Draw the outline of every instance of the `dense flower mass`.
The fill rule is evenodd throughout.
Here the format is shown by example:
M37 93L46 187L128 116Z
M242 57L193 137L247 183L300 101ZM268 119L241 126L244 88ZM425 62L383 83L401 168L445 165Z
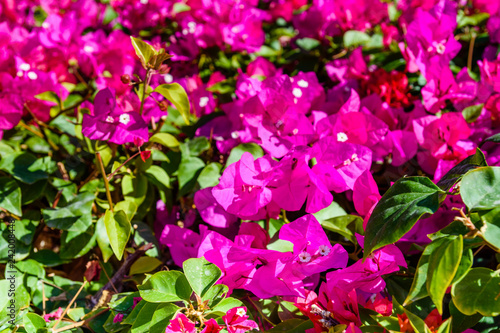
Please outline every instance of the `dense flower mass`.
M0 322L0 332L22 324L26 331L61 330L60 324L95 332L243 333L252 330L294 332L475 332L498 328L498 297L472 298L478 295L500 295L498 271L500 155L500 6L496 1L468 0L200 0L0 0L0 217L19 226L14 256L7 246L0 246L1 264L18 261L19 281L13 284L21 302L13 312L24 319ZM80 284L86 260L98 260L105 274ZM2 238L11 242L2 223Z

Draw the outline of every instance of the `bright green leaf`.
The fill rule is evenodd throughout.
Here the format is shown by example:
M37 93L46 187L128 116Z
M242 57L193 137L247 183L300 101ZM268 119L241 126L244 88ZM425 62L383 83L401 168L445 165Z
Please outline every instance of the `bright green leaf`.
M369 35L361 31L351 30L345 32L343 38L343 42L345 47L354 47L362 45L365 45L369 43L371 39Z
M237 146L232 149L226 162L226 167L240 160L242 155L246 152L248 152L256 159L261 157L265 154L264 153L262 149L259 145L252 143L244 143Z
M215 186L219 183L220 173L222 166L221 164L216 162L211 162L213 163L208 164L201 172L197 180L199 184L201 189Z
M46 323L44 319L40 316L34 313L28 313L24 316L23 321L24 327L28 333L37 333L37 330L41 328L45 328L46 327Z
M159 305L152 317L150 324L150 329L149 333L164 333L171 320L176 314L180 309L179 307L171 303L164 303Z
M148 141L158 143L166 147L171 149L176 148L179 146L179 142L176 137L168 133L155 133Z
M132 265L130 269L129 275L131 276L133 275L151 272L162 264L162 262L156 258L144 256L142 257L141 257L136 261Z
M486 160L484 155L479 148L477 148L475 154L469 156L456 165L443 176L441 178L437 185L439 187L444 191L450 190L456 183L460 181L465 174L469 171L478 167L487 166Z
M129 221L124 211L118 211L114 212L107 210L104 218L104 222L109 240L112 249L118 260L121 260L122 256L131 233L131 226Z
M466 315L471 316L478 312L484 316L496 316L500 315L500 272L482 267L471 269L460 281L452 286L452 298L455 305L459 311Z
M139 39L135 38L131 36L130 38L131 38L132 45L144 68L147 69L147 65L153 56L157 53L155 49L149 44Z
M192 258L184 261L183 266L184 272L194 292L202 298L208 290L217 282L221 275L221 270L215 265L209 262L205 258Z
M45 222L49 227L70 231L79 232L85 232L92 223L92 205L95 198L94 193L84 192L73 199L67 206L54 209L43 209L42 211Z
M138 287L141 297L146 301L155 303L168 302L175 302L183 300L189 300L192 291L188 281L183 273L178 271L162 271L155 274L151 277L142 285Z
M190 103L186 92L182 86L177 83L172 83L170 84L163 84L156 87L154 91L159 93L172 103L179 112L183 118L186 124L189 125L190 107Z
M473 105L465 108L462 112L462 114L465 120L469 123L476 121L479 116L480 116L484 106L484 104L476 104L478 105Z
M464 202L470 210L483 210L495 208L500 205L500 167L481 167L474 170L470 171L462 178L460 192Z

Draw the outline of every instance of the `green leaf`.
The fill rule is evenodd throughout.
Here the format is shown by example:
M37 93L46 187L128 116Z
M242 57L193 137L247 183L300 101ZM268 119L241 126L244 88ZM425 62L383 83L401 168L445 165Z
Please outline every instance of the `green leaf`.
M442 301L448 287L451 283L458 269L462 255L463 246L462 235L458 236L449 236L439 243L442 243L432 251L429 256L429 261L427 281L426 285L429 295L441 315L443 312Z
M157 308L158 308L159 304L155 303L150 303L146 302L144 306L143 306L138 314L136 319L133 323L131 330L131 333L142 333L149 332L150 323Z
M176 138L176 137L168 133L155 133L149 140L150 142L154 142L162 145L166 147L171 149L176 148L179 146L179 142Z
M218 284L213 286L206 292L202 298L202 301L208 301L207 305L211 308L215 306L227 296L229 290L227 286L222 284Z
M488 212L485 214L481 215L481 220L483 221L483 225L480 230L481 230L482 238L487 242L489 246L496 250L498 253L500 250L500 207L498 207Z
M2 159L0 161L0 169L12 175L17 179L25 183L32 184L39 180L49 178L45 171L38 168L36 163L37 159L34 155L25 152L21 153L14 153L2 155Z
M500 315L500 279L499 272L486 268L481 267L471 269L459 282L453 285L451 293L453 301L458 310L462 313L469 316L479 313L485 316L496 316Z
M134 201L127 200L126 200L118 202L114 207L115 212L116 211L120 211L120 210L124 212L128 220L131 221L137 211L137 206Z
M24 327L28 333L37 333L37 330L41 328L45 328L46 327L46 323L44 319L40 316L34 313L28 313L24 316L23 321Z
M146 197L148 186L147 177L142 174L138 174L134 177L130 175L125 175L122 179L122 192L124 196L125 200L134 201L138 207L143 203Z
M335 217L321 221L321 224L324 229L337 233L343 236L353 243L356 243L355 233L362 234L364 233L363 228L363 220L361 217L353 215L346 215L342 216Z
M437 329L437 333L451 333L452 323L452 318L449 318L440 324L438 331Z
M163 84L156 87L154 91L159 93L172 103L179 112L183 118L186 124L189 125L190 107L190 103L186 92L182 86L177 83L172 83L170 84Z
M176 314L180 309L179 307L171 303L164 303L160 304L153 315L150 325L150 333L165 333L166 328L169 324L171 319L173 319Z
M92 206L95 196L93 193L85 192L75 197L66 207L54 209L43 209L42 211L45 222L49 227L70 231L79 232L83 232L87 230L92 223Z
M186 185L192 181L196 180L198 175L205 166L205 164L200 158L194 157L190 157L186 158L183 158L179 166L178 173L179 186L181 189Z
M436 185L444 191L449 191L455 184L461 180L463 176L469 171L478 167L487 166L486 160L484 155L478 147L475 154L467 157L454 167L445 174Z
M492 142L499 143L500 141L500 133L493 135L484 140L482 144L484 144L486 142Z
M304 38L298 39L297 38L296 43L298 46L306 51L310 51L314 49L320 45L321 44L318 40L311 38L306 37Z
M438 187L427 177L407 177L399 180L387 191L376 206L371 215L367 224L365 234L365 238L364 259L373 251L386 245L391 244L397 241L412 228L422 215L427 213L432 214L439 208L439 194L444 192Z
M132 265L130 269L129 275L131 276L133 275L151 272L162 264L162 262L156 258L144 256L145 257L141 257L135 261Z
M452 300L449 304L449 311L452 318L452 332L462 332L469 328L470 328L477 324L483 316L479 312L471 316L468 316L460 312L456 307Z
M36 99L44 101L52 102L59 106L61 103L61 101L59 97L55 92L51 91L48 91L41 93L34 96Z
M500 167L480 167L467 173L462 179L460 191L463 201L470 210L483 210L495 208L500 205Z
M130 38L131 38L132 45L144 68L148 69L147 65L153 56L157 53L155 49L149 44L139 39L135 38L131 36Z
M15 215L20 216L22 215L21 203L22 201L22 195L21 190L16 181L10 178L6 177L0 177L0 207Z
M354 47L362 45L365 45L369 43L371 39L369 35L361 31L351 30L344 32L343 38L343 42L345 47Z
M187 279L193 290L198 296L203 297L207 292L218 280L221 276L221 270L217 266L212 263L208 262L205 258L192 258L184 261L183 265L183 269Z
M83 233L77 232L73 232L63 231L61 238L61 243L60 258L63 260L78 258L84 255L94 247L96 241L97 235L94 231L94 227L91 225L88 230Z
M117 211L113 212L109 210L107 210L104 218L104 222L111 247L118 260L121 260L122 256L131 233L131 226L129 221L124 211Z
M237 146L232 149L226 162L226 167L240 160L242 155L246 152L247 152L251 153L255 160L256 159L261 157L265 154L264 153L262 149L259 145L252 143L244 143Z
M201 189L218 185L220 176L220 172L222 168L222 164L215 162L211 162L213 163L208 164L201 172L197 180L199 185Z
M100 249L102 253L104 262L107 262L112 255L113 255L113 251L110 244L110 241L107 235L106 227L104 223L104 216L103 216L97 221L96 226L97 242Z
M337 202L333 201L329 206L315 213L313 213L314 217L321 223L323 221L333 218L341 216L347 215L347 213Z
M148 179L155 185L160 188L163 187L162 191L163 190L170 188L170 178L168 174L164 169L159 166L155 165L153 165L148 169L146 170L145 174Z
M190 285L184 274L178 271L162 271L155 274L151 277L142 285L138 287L141 297L146 301L155 303L170 302L175 302L185 300L189 300L192 292Z
M228 297L219 302L216 306L211 309L210 313L217 313L221 315L226 315L227 311L235 307L241 306L244 304L239 300L235 298L229 297Z
M468 123L472 123L478 119L478 118L481 114L484 104L479 104L471 106L465 108L462 112L462 114L464 118Z
M271 329L266 331L267 332L277 332L298 333L302 333L309 329L313 329L313 322L309 320L305 320L296 318L288 320L287 320L280 323Z

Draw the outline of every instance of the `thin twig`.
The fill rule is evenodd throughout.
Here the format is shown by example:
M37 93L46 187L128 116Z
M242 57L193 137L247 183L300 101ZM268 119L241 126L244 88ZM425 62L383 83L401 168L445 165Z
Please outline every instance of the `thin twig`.
M141 153L139 151L130 157L117 168L116 167L115 171L108 175L107 178L108 181L112 179L115 174L127 163Z
M474 46L476 35L477 34L473 33L471 35L471 40L470 40L468 56L467 67L470 72L472 69L472 62Z
M62 332L71 329L76 328L82 326L87 322L85 321L81 321L62 327L58 329L53 329L52 332L55 333Z
M56 322L53 328L54 331L62 319L66 314L68 310L75 301L76 300L78 296L86 285L87 284L87 280L84 280L83 284L82 285L77 292L73 298L65 309L63 313Z

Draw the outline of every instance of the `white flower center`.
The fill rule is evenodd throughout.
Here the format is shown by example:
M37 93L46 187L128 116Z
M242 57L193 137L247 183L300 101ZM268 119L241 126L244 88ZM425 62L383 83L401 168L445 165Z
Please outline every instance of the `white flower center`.
M348 136L343 132L339 132L338 134L337 132L337 141L342 142L344 142L348 140Z
M204 107L207 106L207 105L209 101L209 97L204 96L202 97L201 97L199 101L199 105L200 107Z
M34 72L28 72L27 77L28 75L28 78L32 80L36 80L38 77L36 73Z
M46 29L50 27L50 24L47 22L43 22L42 25L43 28Z
M299 98L302 97L302 90L298 88L294 88L292 91L292 93L295 97Z
M114 123L114 118L111 116L106 116L108 117L104 120L109 123Z
M238 139L239 137L239 133L237 131L233 131L231 134L231 137L234 139Z
M29 69L31 68L29 64L25 63L24 63L19 66L20 70L25 71L31 70Z
M149 0L140 0L140 3L144 5L148 4Z
M328 255L330 253L331 249L326 245L321 245L318 250L321 255L324 256Z
M357 155L355 152L353 155L352 153L351 160L352 161L354 162L359 160Z
M191 21L192 22L188 22L187 25L190 33L194 33L196 30L196 26L197 26L195 22Z
M170 83L173 82L173 77L172 75L167 73L168 74L164 74L163 76L164 80L166 83Z
M83 48L84 52L88 53L92 53L94 50L94 48L92 46L88 45L87 45Z
M298 129L296 127L295 130L294 128L292 132L294 136L295 135L298 133Z
M349 166L351 164L351 160L349 159L348 159L344 161L343 164L345 166Z
M120 115L119 120L119 122L125 125L127 125L130 121L130 117L129 115L125 113L125 114Z
M308 87L308 82L302 79L298 81L297 84L299 87L306 88Z
M445 52L446 47L445 46L443 43L439 43L436 47L436 52L439 54L444 54Z
M246 314L246 312L244 308L239 308L236 313L238 316L245 316Z
M311 259L311 255L307 252L303 251L305 252L301 252L298 257L300 261L306 263L310 261Z

